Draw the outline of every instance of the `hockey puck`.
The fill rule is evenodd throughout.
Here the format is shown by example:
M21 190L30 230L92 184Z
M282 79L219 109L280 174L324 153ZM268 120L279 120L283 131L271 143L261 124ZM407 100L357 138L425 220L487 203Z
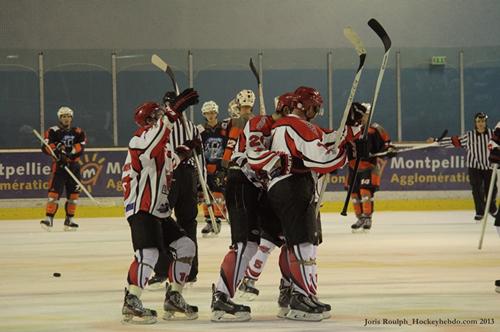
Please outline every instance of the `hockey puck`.
M55 272L53 274L54 277L60 277L61 275L61 273Z

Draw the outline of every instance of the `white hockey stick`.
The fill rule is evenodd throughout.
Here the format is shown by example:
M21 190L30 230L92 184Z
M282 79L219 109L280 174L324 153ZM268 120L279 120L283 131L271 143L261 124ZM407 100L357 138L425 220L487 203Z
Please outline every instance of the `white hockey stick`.
M386 156L386 155L391 153L395 153L399 154L399 153L411 151L433 147L438 147L439 145L438 141L440 141L447 135L448 131L446 128L441 135L433 142L431 143L418 145L406 148L400 149L393 151L386 151L373 154L370 154L370 157L381 157Z
M494 163L490 182L485 208L485 212L482 219L482 226L480 238L478 246L478 249L481 250L485 233L486 226L487 224L488 212L492 199L493 188L495 184L497 173L498 168L498 164ZM500 210L499 212L496 213L500 213Z
M205 203L207 206L212 224L213 229L216 234L220 232L220 226L216 223L215 216L210 198L205 181L203 175L203 171L199 159L197 152L193 148L193 158L195 162L196 167L200 184L202 188ZM180 91L173 72L170 66L162 59L157 55L153 54L151 58L151 63L166 73L170 78L174 87L176 94L179 95ZM186 132L188 137L194 137L191 132L184 116L180 115L181 122Z
M350 27L345 27L344 30L344 35L351 43L354 47L359 57L359 63L351 88L350 92L344 111L337 133L338 137L333 148L337 150L342 138L341 136L343 132L356 91L359 83L366 57L366 50L361 40L355 31ZM326 178L322 183L315 211L315 215L318 216L323 197L326 190L327 183Z
M256 79L258 84L259 104L259 114L261 115L265 115L266 113L263 91L263 86L260 75L253 62L252 58L250 58L249 66L254 75Z
M94 198L88 191L85 187L71 171L65 164L64 169L76 183L77 184L79 188L81 188L88 197L93 202L97 205L98 205L102 204ZM42 142L48 150L53 158L57 161L59 160L50 146L45 140L38 132L36 129L31 130L35 136Z
M373 99L370 113L369 114L367 123L364 129L362 134L361 139L366 139L368 133L368 129L370 125L374 112L379 93L380 92L380 88L385 71L392 43L390 38L385 30L378 21L372 18L368 22L368 24L380 38L384 46L385 52L382 61L377 80ZM346 216L348 206L353 189L355 183L360 162L360 158L358 157L355 164L353 171L353 175L349 184L347 195L344 204L341 215Z

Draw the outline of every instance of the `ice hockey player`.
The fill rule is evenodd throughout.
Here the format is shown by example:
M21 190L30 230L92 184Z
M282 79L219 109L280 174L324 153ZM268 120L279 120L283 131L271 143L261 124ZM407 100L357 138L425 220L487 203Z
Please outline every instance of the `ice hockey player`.
M40 222L41 226L48 231L52 230L54 217L58 209L59 199L65 189L67 198L65 205L66 218L64 222L64 230L69 231L77 230L78 226L73 220L80 192L80 189L77 184L64 168L67 167L80 181L80 166L78 162L83 153L86 142L86 137L84 132L81 128L72 126L74 111L68 107L64 106L57 111L58 124L48 129L45 133L45 140L57 157L57 160L53 160L51 180L49 181L48 200L46 207L46 218ZM48 155L52 155L47 147L43 144L42 151Z
M489 142L488 147L490 153L489 160L492 165L497 163L497 175L500 168L500 122L498 122L494 130L491 138ZM496 228L498 234L500 237L500 213L497 213L495 219L494 225ZM496 292L500 293L500 279L495 281ZM500 211L500 204L498 207L498 211Z
M215 322L234 321L247 321L251 319L249 307L235 303L230 299L234 297L237 286L243 277L244 272L249 260L256 253L260 233L257 222L258 198L260 191L247 177L242 168L246 165L245 144L238 139L247 121L253 117L252 111L255 100L255 94L250 90L242 90L237 95L236 99L241 117L231 120L231 127L227 146L223 158L223 167L227 169L227 180L225 196L230 221L231 237L231 245L221 264L220 276L216 284L212 286L211 320Z
M257 174L260 181L257 186L263 189L260 196L259 221L261 229L261 239L257 251L250 261L246 269L244 277L238 289L241 297L250 301L259 295L259 290L255 287L255 283L258 279L271 253L277 247L282 249L279 260L279 265L282 276L280 283L280 295L278 299L279 310L278 317L283 318L287 312L291 293L291 284L286 257L286 247L284 243L280 221L274 213L267 198L267 182L273 177L275 172L281 172L283 165L289 164L288 156L275 152L270 151L271 135L271 130L273 123L284 115L289 114L295 97L295 93L286 93L276 98L275 113L269 116L256 116L247 123L244 129L244 136L246 140L246 151L248 162L253 171Z
M357 220L351 227L353 232L362 231L370 231L372 224L372 216L374 209L374 193L379 190L382 170L381 166L383 162L382 158L376 157L369 157L365 158L361 158L356 178L351 196L353 206ZM395 147L391 144L391 140L386 130L380 125L376 123L372 123L368 128L367 139L367 147L368 151L360 152L366 156L366 153L373 154L388 151L396 151ZM369 103L365 103L353 102L347 120L347 125L355 126L358 125L366 126L368 119L371 106ZM346 177L346 190L350 182L353 175L353 171L357 155L355 143L347 145L347 151L349 162L348 177ZM394 156L394 154L389 153L388 157Z
M293 289L286 318L294 320L319 321L323 319L325 311L331 310L330 306L319 301L317 296L316 273L316 261L314 245L317 241L317 226L314 200L316 184L312 172L323 174L331 172L341 167L346 163L345 144L356 137L352 128L346 128L340 137L342 141L338 149L333 149L327 146L323 130L310 122L320 111L322 104L322 98L317 90L307 87L299 87L295 92L297 100L294 104L292 113L276 121L273 125L271 151L279 152L291 157L291 167L287 167L269 182L268 189L268 197L274 211L280 220L286 242L288 247L287 254Z
M207 101L202 106L201 111L206 120L205 124L199 128L202 138L204 155L206 163L207 173L207 181L208 189L212 192L214 201L212 202L215 216L220 229L221 220L224 219L227 214L224 197L225 173L222 169L221 161L228 138L228 127L229 123L226 121L222 122L218 121L219 106L213 101ZM206 225L201 231L203 236L207 236L214 233L207 205L203 203L204 214Z
M182 288L191 269L191 263L195 253L195 244L169 216L171 212L167 197L174 167L180 163L180 159L168 145L170 131L180 114L188 107L198 102L198 93L191 89L185 89L167 108L153 102L144 103L135 110L134 119L140 128L135 132L129 143L129 149L123 169L122 180L124 192L124 202L125 212L131 231L132 242L135 255L128 272L128 286L125 291L125 296L122 310L123 322L134 324L154 324L158 318L155 310L144 308L140 299L143 290L156 264L160 251L173 250L175 259L169 267L168 275L170 284L167 289L164 304L164 319L197 319L198 308L187 304L181 294Z

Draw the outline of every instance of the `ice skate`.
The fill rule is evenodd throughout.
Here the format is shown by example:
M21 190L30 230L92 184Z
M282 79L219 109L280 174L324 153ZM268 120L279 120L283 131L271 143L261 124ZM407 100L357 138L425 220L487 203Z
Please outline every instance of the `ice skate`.
M278 303L279 309L277 316L279 318L285 318L289 311L289 307L292 294L292 285L285 285L283 278L280 282L279 291L280 291L278 299Z
M124 302L122 310L122 316L123 314L122 322L130 324L153 324L157 322L157 313L155 310L149 309L144 308L140 299L136 295L130 294L126 288Z
M259 295L259 291L255 286L255 280L248 277L244 277L238 288L238 296L243 299L250 301L252 301Z
M51 232L53 229L53 217L48 217L45 219L40 221L40 226L41 224L42 229L44 229L49 232Z
M319 300L317 296L311 295L310 298L313 303L314 303L323 310L322 317L324 319L329 319L331 316L331 305L324 303Z
M210 237L214 235L213 230L213 228L211 222L207 221L206 220L206 225L202 228L201 233L202 233L202 237L207 238L205 237Z
M482 220L483 219L483 215L479 214L477 214L474 216L474 220L478 222Z
M250 311L251 313L250 307L243 305L236 304L230 300L228 296L222 292L216 290L215 285L212 285L212 297L211 308L212 312L211 317L211 321L216 322L243 322L251 320Z
M73 218L74 217L66 217L64 224L64 230L67 231L75 231L77 230L79 226L78 224L74 223Z
M169 285L166 293L164 305L164 310L165 312L163 318L165 320L193 320L198 318L198 307L187 304L181 293L173 290L171 285Z
M309 321L321 321L323 318L323 309L317 305L307 296L303 294L298 292L293 292L290 302L290 309L285 318L292 320Z
M495 283L496 289L495 289L497 293L500 293L500 280L496 280Z
M167 277L165 276L161 276L156 274L148 280L148 285L147 289L151 291L156 291L165 289L166 285Z
M366 217L364 218L363 231L365 232L369 232L371 228L372 224L372 220L371 217Z
M356 222L357 223L352 224L351 227L353 233L356 233L362 230L365 223L365 218L360 216Z

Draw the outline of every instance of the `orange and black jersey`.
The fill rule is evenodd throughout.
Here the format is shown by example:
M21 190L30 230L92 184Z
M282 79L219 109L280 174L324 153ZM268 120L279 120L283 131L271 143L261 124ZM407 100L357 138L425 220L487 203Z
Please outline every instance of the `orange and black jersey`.
M385 129L380 125L376 123L372 123L368 130L367 138L368 142L368 149L370 154L375 154L381 152L387 151L391 143L390 137ZM372 157L370 158L361 160L359 166L360 170L372 168L377 165L377 157ZM347 144L347 151L349 162L349 167L352 168L354 167L356 158L356 154L354 144Z
M48 129L44 134L45 141L51 148L53 152L60 143L64 145L65 151L71 162L77 162L83 153L85 147L86 141L86 136L84 132L81 128L77 127L72 127L68 129L61 128L60 126L53 126ZM47 154L51 155L50 151L48 151L47 147L43 144L42 151Z
M230 124L228 121L223 121L218 123L213 127L207 124L206 122L203 126L203 130L201 134L203 145L203 151L206 163L206 166L208 174L213 174L221 168L221 163L228 140L228 135L229 133L228 128Z

